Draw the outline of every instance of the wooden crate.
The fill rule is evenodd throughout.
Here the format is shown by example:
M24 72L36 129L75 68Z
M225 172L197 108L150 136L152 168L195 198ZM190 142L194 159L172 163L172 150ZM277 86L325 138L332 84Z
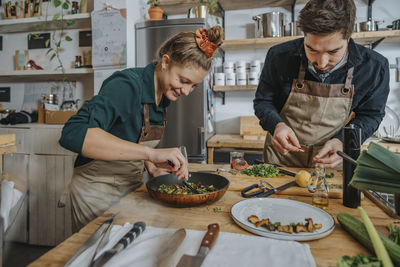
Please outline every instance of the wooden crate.
M251 140L264 140L267 133L267 131L263 130L259 123L259 119L255 116L241 116L240 119L240 134L244 139Z

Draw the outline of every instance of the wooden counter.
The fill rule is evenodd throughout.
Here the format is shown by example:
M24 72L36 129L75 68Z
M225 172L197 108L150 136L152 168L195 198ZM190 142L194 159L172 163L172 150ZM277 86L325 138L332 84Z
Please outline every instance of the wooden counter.
M207 141L208 155L208 164L213 164L214 162L213 156L215 149L226 148L232 149L232 151L236 149L240 150L247 149L262 152L264 147L265 136L258 136L260 137L252 140L244 139L241 135L237 134L216 134ZM396 143L391 143L383 141L380 139L374 139L370 138L372 139L368 139L366 143L371 142L375 142L381 145L387 149L391 151L396 153L400 153L400 144ZM361 149L366 149L368 145L363 145Z
M221 231L252 235L238 226L232 219L230 215L230 210L233 204L244 199L240 196L240 190L250 184L259 182L259 178L231 174L225 172L221 174L228 178L231 182L229 189L223 197L218 201L209 205L187 208L176 208L165 205L153 199L148 195L144 186L137 191L126 196L117 204L107 211L105 215L119 213L116 217L116 224L123 224L127 222L145 221L147 225L155 227L182 228L200 230L205 230L209 223L216 222L220 224ZM337 258L346 255L352 256L361 253L368 254L368 251L343 230L337 222L336 215L340 212L346 212L360 219L357 210L344 207L340 198L331 198L327 211L335 217L336 229L328 236L319 240L303 242L310 245L311 251L316 261L318 266L336 266ZM101 222L105 220L104 215L93 221L81 230L35 261L29 266L62 266L89 237L98 227ZM362 199L362 205L379 231L387 235L386 225L394 221L368 199ZM284 190L281 194L270 196L311 203L311 196L306 194L296 195L287 195ZM209 170L227 166L191 164L191 170ZM285 183L289 177L279 177L268 179L276 185ZM335 173L336 181L341 180L340 173ZM220 207L222 212L214 212L214 207Z

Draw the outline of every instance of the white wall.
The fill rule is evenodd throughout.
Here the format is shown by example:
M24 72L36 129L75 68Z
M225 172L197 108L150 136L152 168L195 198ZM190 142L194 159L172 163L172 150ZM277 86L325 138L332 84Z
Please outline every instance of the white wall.
M222 105L220 97L216 99L216 129L217 133L239 133L239 117L243 115L254 115L253 106L253 100L255 92L226 92L226 105ZM290 21L291 15L289 10L282 8L262 8L256 9L230 11L226 11L225 16L225 39L230 40L248 38L254 38L254 23L251 16L272 11L280 11L286 13L286 23ZM385 21L380 27L386 26L396 19L400 19L400 1L396 0L376 0L373 5L372 11L373 19L380 21ZM264 61L267 51L259 50L244 50L242 51L227 51L225 54L225 60L230 61L244 60L249 61L257 59ZM388 101L388 105L400 116L400 83L395 81L395 70L391 68L390 72L391 76L391 80L390 84L391 90ZM400 57L400 43L393 43L389 44L383 43L378 46L375 50L388 58L390 64L395 64L395 57ZM357 8L357 22L365 21L367 17L367 1L355 0ZM300 5L296 7L296 19L298 16L298 12L305 5Z
M9 83L0 83L0 86L11 87L11 103L2 102L4 108L14 109L18 111L22 110L31 111L38 108L37 107L42 94L51 92L51 88L57 86L61 88L65 86L62 82L47 82L43 82ZM28 50L28 34L32 32L24 32L22 33L1 34L3 37L3 49L0 53L0 71L10 71L14 70L14 56L16 50ZM61 45L63 49L60 53L60 57L63 64L66 69L71 69L74 65L76 55L82 55L83 51L88 51L91 47L79 47L79 31L91 29L77 29L65 31L73 40L70 42L63 40ZM54 70L59 64L55 58L50 62L51 53L46 55L48 48L44 49L29 49L29 59L34 60L36 64L48 70ZM79 99L83 100L88 99L93 95L93 78L86 78L78 81L74 90L74 99ZM58 11L50 4L48 10L48 20L51 20L53 15ZM93 7L93 0L88 0L88 10L91 11ZM45 13L46 5L51 2L44 2L42 8ZM40 33L40 25L34 33ZM56 46L51 41L51 48ZM49 32L53 35L53 31L44 31ZM59 36L59 31L57 31L56 36Z

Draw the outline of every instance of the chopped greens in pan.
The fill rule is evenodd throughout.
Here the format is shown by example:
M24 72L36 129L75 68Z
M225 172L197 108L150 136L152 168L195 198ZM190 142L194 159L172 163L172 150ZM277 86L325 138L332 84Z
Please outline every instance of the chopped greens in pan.
M172 195L191 195L193 194L189 188L182 184L174 184L168 185L162 184L158 187L157 191L161 193L164 193ZM217 189L212 185L207 186L199 183L197 184L192 182L188 182L191 186L202 194L217 191Z

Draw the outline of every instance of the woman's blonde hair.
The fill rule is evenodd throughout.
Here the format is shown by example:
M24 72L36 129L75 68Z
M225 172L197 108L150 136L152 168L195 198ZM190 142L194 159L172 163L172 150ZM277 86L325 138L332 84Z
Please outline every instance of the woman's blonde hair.
M190 64L194 64L206 70L210 70L212 65L212 58L208 58L204 52L200 49L196 41L195 34L194 32L181 32L172 37L163 43L158 50L157 55L157 61L160 62L163 55L168 55L172 59L172 63L178 63L184 65ZM223 35L224 33L222 27L218 26L215 26L207 30L207 35L209 40L218 46L222 45Z

